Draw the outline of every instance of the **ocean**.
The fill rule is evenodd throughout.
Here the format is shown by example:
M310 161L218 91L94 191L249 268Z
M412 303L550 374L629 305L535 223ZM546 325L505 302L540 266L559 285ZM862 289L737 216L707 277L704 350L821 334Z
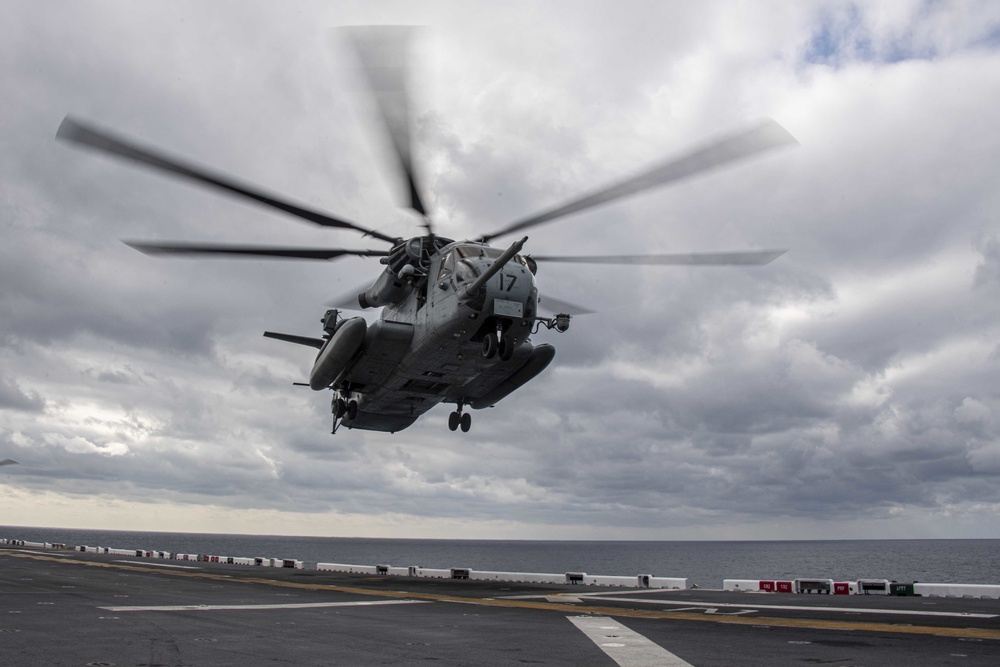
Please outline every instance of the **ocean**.
M557 541L343 538L113 531L0 526L0 538L94 546L230 556L293 558L307 563L332 562L365 565L385 564L437 568L465 567L470 569L528 572L584 572L594 575L649 575L667 577L684 577L701 588L721 588L723 579L767 579L830 578L841 582L863 578L940 583L1000 584L1000 540L867 540L825 541Z

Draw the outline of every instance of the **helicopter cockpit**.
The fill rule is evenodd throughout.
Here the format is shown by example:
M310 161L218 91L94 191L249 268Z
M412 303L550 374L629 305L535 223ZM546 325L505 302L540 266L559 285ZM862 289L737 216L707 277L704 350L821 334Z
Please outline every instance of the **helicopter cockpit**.
M359 305L363 308L376 307L400 303L411 293L415 285L422 284L424 291L432 259L442 248L454 243L453 240L437 236L426 236L397 241L387 255L379 261L387 267L371 287L359 294Z
M458 244L443 253L437 277L438 282L449 280L453 275L456 285L472 281L479 277L484 267L477 259L489 259L494 261L500 258L505 249L496 248L482 244L468 243L464 244ZM530 270L531 266L521 255L515 255L511 262L524 266Z

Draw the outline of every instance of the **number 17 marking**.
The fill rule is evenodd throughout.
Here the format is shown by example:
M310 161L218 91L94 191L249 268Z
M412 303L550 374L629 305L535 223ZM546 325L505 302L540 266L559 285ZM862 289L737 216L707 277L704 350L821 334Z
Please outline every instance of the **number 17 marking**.
M517 279L516 275L507 274L499 273L500 285L500 290L503 291L510 292L512 289ZM506 287L505 284L505 278L506 280Z

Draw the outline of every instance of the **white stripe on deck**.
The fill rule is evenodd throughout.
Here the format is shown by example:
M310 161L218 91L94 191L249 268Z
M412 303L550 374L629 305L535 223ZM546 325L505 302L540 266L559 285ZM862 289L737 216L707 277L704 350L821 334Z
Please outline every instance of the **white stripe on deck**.
M337 602L306 603L268 604L218 605L180 605L99 607L99 609L114 612L152 611L216 611L249 610L303 609L335 607L392 605L401 604L421 604L430 603L430 601L414 600L376 600L374 601L359 601Z
M181 569L192 569L197 570L202 568L195 566L180 565L160 563L146 561L126 560L115 560L114 562L130 564L136 564L154 567L172 568Z
M668 609L668 611L680 611L695 608L715 609L720 608L733 608L762 611L770 609L792 611L815 611L863 614L971 618L988 619L997 617L997 614L987 614L967 612L955 612L920 610L909 610L874 608L862 608L823 606L805 606L766 604L759 605L727 603L682 601L657 599L603 596L594 596L587 599L587 603L598 600L652 604L679 607L683 609Z
M667 667L693 667L693 666L650 640L608 617L590 616L567 616L569 620L621 667L645 667L653 665Z

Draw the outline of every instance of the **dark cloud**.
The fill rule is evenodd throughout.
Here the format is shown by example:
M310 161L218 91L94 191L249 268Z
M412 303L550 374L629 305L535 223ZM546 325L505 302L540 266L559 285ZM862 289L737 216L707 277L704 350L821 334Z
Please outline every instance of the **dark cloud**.
M0 409L9 409L34 412L41 412L45 406L45 400L36 392L22 390L15 381L0 375Z

